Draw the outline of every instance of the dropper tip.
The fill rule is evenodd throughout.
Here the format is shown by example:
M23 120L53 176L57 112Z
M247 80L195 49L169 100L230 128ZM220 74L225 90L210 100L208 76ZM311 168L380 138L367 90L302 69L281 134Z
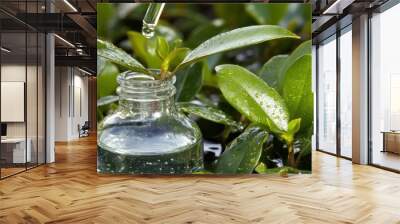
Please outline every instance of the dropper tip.
M144 37L149 38L153 37L155 32L155 25L149 24L144 21L143 20L142 34Z

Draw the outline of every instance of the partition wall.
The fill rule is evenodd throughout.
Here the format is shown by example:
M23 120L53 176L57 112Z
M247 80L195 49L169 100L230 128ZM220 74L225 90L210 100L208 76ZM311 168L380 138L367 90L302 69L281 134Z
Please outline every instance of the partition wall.
M46 162L45 145L46 109L46 81L45 77L46 57L46 43L45 34L21 21L21 18L28 13L37 13L45 9L42 6L42 1L20 1L17 6L25 14L11 13L0 7L0 74L1 89L0 106L1 139L0 150L0 179L4 178L37 166ZM1 2L0 6L8 2Z

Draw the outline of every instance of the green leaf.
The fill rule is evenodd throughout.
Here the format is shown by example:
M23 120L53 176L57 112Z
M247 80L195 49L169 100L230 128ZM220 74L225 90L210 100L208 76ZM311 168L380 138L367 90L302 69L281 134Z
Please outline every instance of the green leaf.
M265 174L267 171L267 166L264 164L266 163L260 162L255 169L255 171L259 174Z
M299 131L301 123L301 118L299 118L297 119L291 120L288 125L288 133L292 135L293 136Z
M141 33L133 31L129 31L127 34L134 53L137 57L141 59L141 61L145 63L149 69L150 68L156 69L160 68L161 62L161 58L158 56L156 51L157 45L156 39L154 38L149 39L144 37Z
M116 89L118 85L116 80L119 73L118 67L109 62L105 62L103 68L97 78L97 98L99 98L110 95L115 94Z
M288 55L278 55L273 57L269 60L269 61L265 63L259 72L259 76L272 87L276 89L278 89L283 85L280 83L282 79L278 76L282 75L280 71L287 61Z
M235 121L231 116L227 114L223 111L215 107L209 106L203 106L192 103L184 102L180 103L177 103L177 105L178 109L185 112L205 119L216 123L223 124L225 125L234 127L236 129L241 130L243 127L240 123Z
M218 84L222 93L228 102L237 110L251 121L255 123L259 123L267 126L272 132L276 133L287 132L289 115L283 99L277 92L261 79L254 74L242 67L235 65L221 65L216 67Z
M293 143L295 134L299 131L301 123L301 118L296 119L292 120L291 120L288 125L288 131L283 133L279 136L289 145Z
M173 71L176 67L185 57L190 51L190 49L186 48L175 48L175 49L171 51L167 57L166 57L162 63L161 68L161 70L166 71Z
M226 51L248 46L260 43L271 40L286 38L298 39L299 37L287 30L283 28L278 26L264 25L258 25L254 26L250 26L236 29L228 32L222 33L209 39L201 44L187 55L183 61L179 66L195 62L196 61L207 56Z
M200 90L202 85L203 80L202 73L202 64L204 63L196 63L190 67L185 69L178 72L176 76L176 80L175 85L176 89L176 93L175 97L176 101L181 102L189 101L193 99Z
M311 41L306 41L301 44L284 60L283 58L279 59L274 57L269 60L263 67L261 71L259 72L260 76L265 73L264 77L266 78L269 74L273 73L274 75L269 80L263 79L273 86L280 94L282 94L283 82L286 75L288 69L301 57L307 54L311 54ZM279 55L275 57L280 57Z
M291 119L298 118L305 118L302 123L302 128L307 128L312 124L312 120L308 119L313 115L313 107L312 103L313 99L313 96L311 88L311 55L304 55L297 60L287 71L284 79L282 93L283 91L283 97L288 107L290 116Z
M160 36L158 36L157 39L157 46L156 51L158 55L161 59L165 59L169 53L169 45L166 39Z
M97 55L106 59L111 62L112 62L132 71L141 72L146 74L150 74L150 72L144 68L144 66L140 64L137 60L132 57L123 50L117 47L111 43L103 40L97 39Z
M244 174L248 174L252 173L254 169L257 165L259 161L262 151L262 146L264 142L268 139L269 135L267 131L262 128L258 126L250 126L240 135L228 145L224 152L219 159L217 165L216 169L216 173L223 174L235 174L239 173Z
M308 54L311 55L312 45L311 39L302 43L290 54L289 58L289 62L287 66L285 67L290 67L297 59L303 56Z
M305 55L311 55L312 44L311 40L301 43L289 56L285 64L282 68L282 69L281 73L284 75L280 77L283 78L289 68L301 57Z
M181 46L183 41L181 40L183 39L177 39L173 41L171 49L173 50L180 47Z
M302 105L299 109L293 116L301 117L302 121L301 127L299 133L299 134L303 136L311 136L313 132L314 109L314 95L312 91L310 91L306 94L305 94L300 103L300 105Z

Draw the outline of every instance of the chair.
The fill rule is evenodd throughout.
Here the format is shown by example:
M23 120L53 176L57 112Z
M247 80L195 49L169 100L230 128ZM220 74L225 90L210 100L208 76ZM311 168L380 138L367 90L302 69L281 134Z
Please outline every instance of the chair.
M89 121L85 121L85 122L81 127L78 123L78 128L79 138L83 137L87 137L89 134L90 125Z

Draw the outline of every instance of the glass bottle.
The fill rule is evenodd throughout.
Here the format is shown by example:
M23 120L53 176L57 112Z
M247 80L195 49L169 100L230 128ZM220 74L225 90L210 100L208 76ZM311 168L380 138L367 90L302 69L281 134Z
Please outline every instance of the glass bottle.
M165 80L156 80L151 76L134 72L125 72L118 76L119 86L117 90L119 97L119 105L117 110L110 115L106 116L99 126L98 139L97 172L102 173L158 174L185 174L203 168L203 149L201 132L196 123L177 110L174 99L176 89L174 88L175 77Z

